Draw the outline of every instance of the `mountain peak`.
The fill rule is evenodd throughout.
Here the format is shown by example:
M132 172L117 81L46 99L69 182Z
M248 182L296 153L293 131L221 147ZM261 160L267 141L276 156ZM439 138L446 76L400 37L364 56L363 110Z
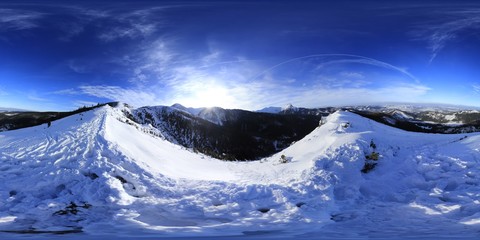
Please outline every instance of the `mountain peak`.
M288 104L284 107L281 109L284 111L294 111L298 109L299 108L295 107L290 103Z
M188 109L186 107L179 103L174 103L174 104L170 106L173 108L182 109L180 110Z
M274 114L281 112L282 110L282 108L280 107L265 107L265 108L258 110L255 112L270 113L276 113Z

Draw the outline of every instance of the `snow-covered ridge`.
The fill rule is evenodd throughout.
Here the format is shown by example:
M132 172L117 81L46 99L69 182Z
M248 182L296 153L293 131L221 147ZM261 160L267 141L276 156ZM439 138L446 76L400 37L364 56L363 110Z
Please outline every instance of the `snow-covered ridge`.
M392 117L399 119L412 120L415 118L402 111L398 110L393 110L391 113Z
M212 235L229 236L260 232L279 233L283 236L296 236L306 233L325 236L336 233L350 234L354 236L375 236L382 230L396 236L405 232L415 236L431 236L432 231L443 233L460 233L464 236L478 236L480 187L478 166L480 146L480 134L446 135L411 133L382 125L349 112L340 111L330 115L322 126L288 148L270 157L254 162L224 162L189 151L149 132L150 126L136 124L125 117L123 107L113 108L106 106L96 110L72 116L53 122L51 127L41 126L0 133L0 230L63 231L82 231L94 236L108 233L144 235L159 233L170 236ZM361 173L367 157L374 150L380 156L374 169L368 173ZM279 163L285 158L288 163Z
M172 105L171 108L183 111L197 117L199 117L203 119L218 125L223 125L226 119L225 113L225 109L219 107L201 108L189 108L185 107L182 105L177 103L177 104Z
M321 117L308 115L291 115L258 113L241 110L227 110L215 108L205 109L200 113L203 117L195 116L185 111L170 107L158 106L156 107L144 107L131 110L131 118L134 122L142 124L149 124L159 130L166 139L190 149L221 159L236 160L257 160L268 156L288 147L292 142L300 140L318 126ZM211 121L205 120L207 117Z

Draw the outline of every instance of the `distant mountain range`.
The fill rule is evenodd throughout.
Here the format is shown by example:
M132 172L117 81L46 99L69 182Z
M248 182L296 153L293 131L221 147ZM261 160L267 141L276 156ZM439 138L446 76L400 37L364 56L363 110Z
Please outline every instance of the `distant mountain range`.
M15 108L0 107L0 112L21 112L30 111L28 110L27 110Z
M252 160L266 157L288 147L294 142L299 140L318 127L321 119L339 110L351 111L365 117L387 125L409 131L432 133L464 133L480 131L480 111L463 109L450 106L428 106L404 105L364 106L309 108L295 107L291 104L282 108L270 107L255 112L235 109L225 109L217 107L207 108L190 108L177 104L170 106L157 106L136 108L126 107L124 113L132 123L149 126L148 133L160 137L194 151L203 153L216 158L228 160ZM82 108L69 112L36 112L12 111L0 113L0 131L13 130L43 124L105 105L105 104L87 108ZM115 106L119 103L107 103L111 106Z

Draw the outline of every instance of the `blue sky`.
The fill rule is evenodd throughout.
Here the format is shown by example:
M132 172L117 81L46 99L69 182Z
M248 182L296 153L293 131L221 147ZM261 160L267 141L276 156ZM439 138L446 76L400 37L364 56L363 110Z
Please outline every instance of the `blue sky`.
M137 1L4 1L0 2L0 106L37 110L71 110L80 106L109 101L123 101L135 106L181 104L192 107L207 107L214 106L254 110L269 106L283 106L289 103L298 106L311 107L349 105L389 102L438 103L480 106L480 6L473 1L333 1Z

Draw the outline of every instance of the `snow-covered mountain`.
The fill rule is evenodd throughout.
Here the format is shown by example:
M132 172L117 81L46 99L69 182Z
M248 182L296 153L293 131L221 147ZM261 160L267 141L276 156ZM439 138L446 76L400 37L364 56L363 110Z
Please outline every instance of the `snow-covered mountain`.
M218 125L223 125L226 120L226 110L222 108L218 107L202 108L188 108L183 106L183 105L176 103L171 106L172 108L184 111L191 114L192 115L203 119Z
M176 103L171 106L171 107L176 109L181 110L196 116L205 108L196 108L186 107L178 103Z
M340 111L330 115L323 124L289 147L260 161L246 162L226 162L190 151L155 134L158 129L147 124L141 125L128 119L130 109L120 106L114 108L106 106L51 122L51 127L39 126L0 133L0 232L0 239L21 237L16 233L71 233L70 238L108 237L197 236L233 236L308 239L320 236L324 238L388 238L397 237L423 238L427 237L478 238L480 222L480 170L478 166L480 158L480 133L441 135L408 132L383 125L350 112Z
M20 112L27 111L29 110L20 109L16 108L0 107L0 112Z
M282 112L282 108L280 107L265 107L267 108L263 108L259 110L257 110L257 112L270 113L271 113L275 114L280 112L281 110Z
M298 110L299 109L291 104L288 104L281 109L283 111L289 111L294 112Z
M145 107L131 110L129 114L132 121L141 124L149 124L158 130L163 137L170 141L181 145L185 147L217 158L229 160L250 160L262 158L277 152L289 146L292 142L300 140L317 126L320 118L316 116L290 115L281 115L216 108L203 108L196 114L178 107L156 106L158 107Z
M476 132L480 131L480 112L477 108L446 105L427 105L391 104L385 105L372 105L352 106L334 107L312 108L304 108L288 105L277 113L281 115L298 115L327 116L339 110L345 110L355 112L363 116L385 124L409 131L432 133L457 133Z
M431 133L459 133L480 132L480 114L474 111L448 112L437 111L431 112L409 112L397 110L386 111L384 109L375 111L367 110L350 110L356 113L376 121L382 123L398 128L409 131ZM430 114L434 114L437 118L432 118ZM450 120L455 119L455 122Z

